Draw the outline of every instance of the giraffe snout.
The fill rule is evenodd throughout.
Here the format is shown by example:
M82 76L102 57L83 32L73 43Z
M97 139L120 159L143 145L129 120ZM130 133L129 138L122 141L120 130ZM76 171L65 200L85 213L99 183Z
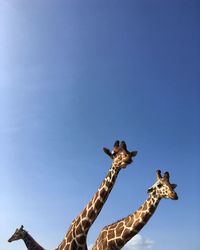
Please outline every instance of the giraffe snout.
M171 196L171 199L174 200L178 200L178 196L176 192L173 192Z

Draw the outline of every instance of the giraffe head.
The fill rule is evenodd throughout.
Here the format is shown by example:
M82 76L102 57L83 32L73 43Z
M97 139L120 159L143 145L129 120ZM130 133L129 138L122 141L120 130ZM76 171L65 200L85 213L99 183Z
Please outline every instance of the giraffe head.
M157 180L155 184L150 188L148 189L148 193L155 198L160 198L158 199L164 198L168 198L173 200L177 200L178 198L178 196L176 192L174 191L177 185L175 184L171 184L169 181L169 173L167 172L164 173L163 178L161 175L161 171L159 170L158 169L156 173L157 179Z
M8 241L9 242L15 241L16 240L23 239L27 233L28 232L23 229L23 224L19 229L17 228L14 233L10 238Z
M111 152L109 149L105 148L103 148L105 153L113 160L113 166L117 167L118 168L124 168L134 160L131 159L137 155L137 151L133 151L129 152L127 149L126 144L124 141L121 141L121 143L118 141L117 140L114 144L113 150Z

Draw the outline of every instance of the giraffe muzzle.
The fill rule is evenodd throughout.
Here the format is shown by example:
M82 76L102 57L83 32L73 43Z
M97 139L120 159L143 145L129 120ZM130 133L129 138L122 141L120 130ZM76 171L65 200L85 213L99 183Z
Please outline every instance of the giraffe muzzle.
M175 193L174 192L171 198L173 200L178 200L178 195Z
M134 161L130 158L125 161L127 164L133 163L131 162Z

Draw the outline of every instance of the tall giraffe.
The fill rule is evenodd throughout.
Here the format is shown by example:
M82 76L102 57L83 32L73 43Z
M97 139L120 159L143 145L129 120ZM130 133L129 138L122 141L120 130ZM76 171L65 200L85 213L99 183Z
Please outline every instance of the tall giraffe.
M10 242L21 239L23 240L28 250L44 250L44 248L37 243L29 233L25 230L24 229L23 224L19 229L17 228L15 232L8 241L9 242Z
M178 196L174 190L177 185L169 183L169 173L167 172L164 173L163 177L161 176L161 172L162 171L158 170L156 176L157 174L157 180L155 184L148 190L149 196L147 199L139 209L125 218L103 228L98 237L92 250L116 250L120 249L134 236L144 227L154 213L159 203L162 198L169 198L173 200L177 200Z
M86 240L88 231L100 212L110 193L115 183L117 177L121 169L122 168L126 168L126 166L132 162L132 158L137 155L137 151L128 152L126 144L123 140L120 144L117 140L111 153L110 149L104 148L104 151L113 161L108 173L97 191L93 197L86 206L82 212L78 215L76 219L74 219L64 239L61 243L56 250L87 250L87 245Z

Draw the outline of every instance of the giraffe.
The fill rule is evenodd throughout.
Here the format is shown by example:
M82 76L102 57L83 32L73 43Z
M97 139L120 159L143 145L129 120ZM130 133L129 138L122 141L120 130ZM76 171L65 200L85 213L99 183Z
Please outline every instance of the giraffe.
M110 193L114 185L117 178L118 174L122 168L126 168L126 166L132 162L132 158L137 155L137 151L128 152L126 144L123 140L122 142L116 141L114 147L112 151L104 147L104 151L113 161L108 173L97 191L89 202L80 214L73 221L71 225L68 230L68 231L63 240L60 244L56 250L87 250L87 245L86 240L88 231L100 212Z
M28 250L44 250L44 248L37 243L29 233L25 230L24 229L23 224L19 229L17 228L15 232L8 241L9 242L15 241L21 239L23 240Z
M98 237L92 249L93 250L116 250L120 249L133 237L144 227L154 213L159 203L162 198L169 198L173 200L177 200L178 196L174 190L178 185L169 183L169 173L167 172L164 173L163 178L161 175L161 171L157 170L156 174L157 180L155 184L150 188L148 190L149 197L147 199L140 207L140 208L133 213L126 217L114 223L103 228Z

